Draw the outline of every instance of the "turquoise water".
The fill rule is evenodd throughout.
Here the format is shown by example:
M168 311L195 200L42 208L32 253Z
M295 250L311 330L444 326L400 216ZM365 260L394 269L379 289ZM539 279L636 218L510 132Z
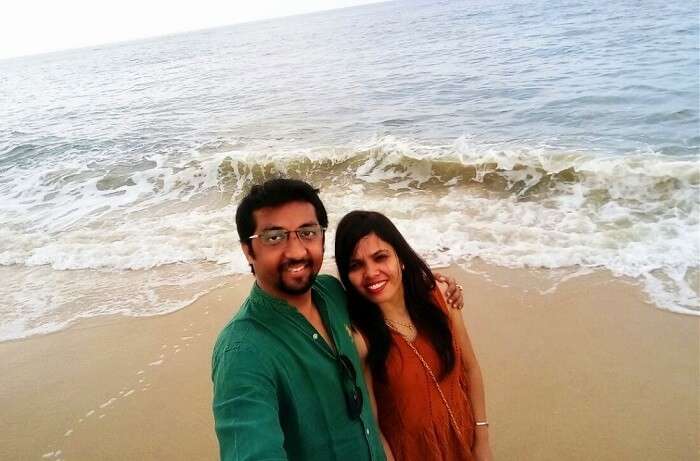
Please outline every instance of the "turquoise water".
M432 264L465 264L476 256L504 266L581 270L604 268L639 281L657 307L698 314L700 171L698 4L694 2L478 1L392 2L234 26L143 41L0 61L0 271L8 282L0 290L0 340L59 328L76 318L113 313L148 315L180 308L194 295L247 268L237 249L233 214L237 197L252 182L281 172L306 178L320 185L333 220L357 206L387 211Z

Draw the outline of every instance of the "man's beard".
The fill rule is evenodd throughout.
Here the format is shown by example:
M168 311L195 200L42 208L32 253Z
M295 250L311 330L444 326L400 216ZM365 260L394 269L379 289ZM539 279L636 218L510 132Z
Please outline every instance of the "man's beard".
M289 295L300 295L309 291L314 281L317 274L313 271L313 262L309 259L300 259L296 260L288 260L282 263L278 268L278 272L277 289ZM293 265L303 263L311 269L311 273L306 281L302 285L292 286L284 282L284 274L289 266Z

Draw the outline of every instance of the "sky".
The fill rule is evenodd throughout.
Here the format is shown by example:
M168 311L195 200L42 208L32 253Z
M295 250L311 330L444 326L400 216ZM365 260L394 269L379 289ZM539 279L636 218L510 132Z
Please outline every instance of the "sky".
M320 11L377 2L377 0L191 0L184 1L156 0L5 0L0 21L0 59L145 38L257 20Z

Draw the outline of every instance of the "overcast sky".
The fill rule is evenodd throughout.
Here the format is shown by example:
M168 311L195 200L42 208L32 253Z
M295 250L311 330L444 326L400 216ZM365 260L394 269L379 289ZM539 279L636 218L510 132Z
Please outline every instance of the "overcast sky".
M117 42L257 20L377 2L372 0L200 0L193 1L141 0L4 0L0 20L0 59L5 58Z

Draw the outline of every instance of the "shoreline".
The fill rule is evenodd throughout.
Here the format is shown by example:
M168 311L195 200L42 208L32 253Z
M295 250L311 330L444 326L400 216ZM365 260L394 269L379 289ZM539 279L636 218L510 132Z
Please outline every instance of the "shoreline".
M483 276L487 282L496 284L502 288L511 288L506 278L493 280L494 273L514 271L519 272L525 272L532 275L532 279L538 287L540 294L547 294L556 291L559 284L570 279L575 279L593 274L606 274L617 283L626 284L641 292L641 303L649 305L657 309L673 315L690 318L696 317L700 320L700 311L691 310L681 311L656 305L650 297L639 280L626 276L615 276L606 268L583 269L579 267L550 269L544 268L513 268L501 266L485 262L478 257L471 260L469 265L465 269L462 265L432 266L433 271L440 272L441 270L462 272L471 276ZM56 329L7 339L0 339L0 345L10 343L27 341L35 338L53 335L76 329L89 328L112 322L166 317L188 308L197 303L203 297L216 290L230 286L233 280L238 280L249 278L251 274L235 273L225 276L218 276L228 281L215 283L208 289L197 294L192 300L181 307L162 313L137 315L117 314L113 313L83 317L68 321ZM321 271L337 277L337 273L334 269ZM551 274L564 274L561 276L555 276ZM331 265L330 261L324 264Z
M693 459L698 449L700 394L700 318L662 310L646 302L642 289L601 270L560 282L552 290L536 270L502 268L479 263L468 272L456 267L438 269L457 278L465 288L464 316L485 377L492 446L496 459L556 460L561 459ZM6 441L0 448L1 459L217 459L218 452L211 413L210 357L214 340L249 291L251 276L235 277L179 311L152 317L109 316L83 320L61 331L0 343L2 421L0 427Z

